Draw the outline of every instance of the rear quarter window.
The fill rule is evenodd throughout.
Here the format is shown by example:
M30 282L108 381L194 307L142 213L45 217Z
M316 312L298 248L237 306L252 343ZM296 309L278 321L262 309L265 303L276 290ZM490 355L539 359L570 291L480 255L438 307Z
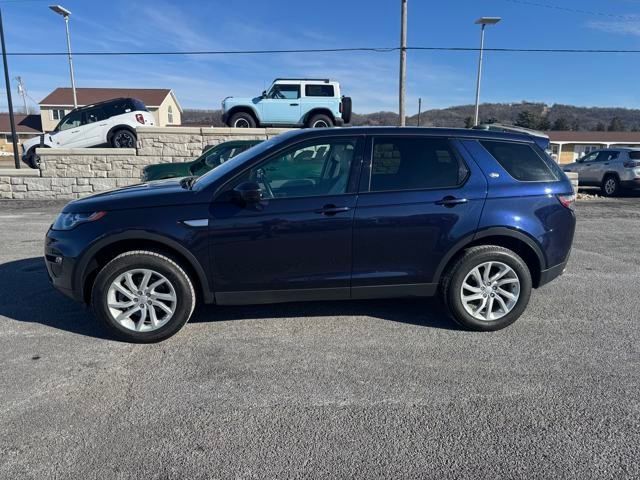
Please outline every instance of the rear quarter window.
M334 97L334 89L333 85L318 84L314 85L315 84L305 85L305 96L310 97Z
M629 158L633 160L640 160L640 151L630 151L629 154Z
M500 141L490 141L487 140L479 142L513 178L520 181L556 181L562 178L557 165L538 147L524 143L520 143Z

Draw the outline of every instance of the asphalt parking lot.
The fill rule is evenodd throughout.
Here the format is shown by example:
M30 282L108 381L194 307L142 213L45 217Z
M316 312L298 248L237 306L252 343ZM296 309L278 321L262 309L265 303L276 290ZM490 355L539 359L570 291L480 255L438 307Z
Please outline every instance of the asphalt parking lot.
M577 205L578 229L567 274L534 293L526 314L512 327L496 333L470 333L455 328L434 300L317 303L248 307L202 308L180 334L159 345L133 345L111 341L86 310L50 288L41 258L43 234L62 204L29 202L0 202L0 479L82 478L483 478L639 478L640 412L640 198L584 201Z

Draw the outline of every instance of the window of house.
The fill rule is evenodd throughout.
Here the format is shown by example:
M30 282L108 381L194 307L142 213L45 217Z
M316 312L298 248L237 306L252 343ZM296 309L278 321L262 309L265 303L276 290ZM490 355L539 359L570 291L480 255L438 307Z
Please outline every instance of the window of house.
M409 190L440 188L451 188L459 185L465 180L468 173L468 169L451 146L447 139L441 138L397 137L376 138L374 142L370 191L386 191Z
M482 145L514 179L521 181L554 181L558 180L557 173L531 146L527 144L501 141L480 141Z
M310 97L334 97L334 86L325 84L307 84L305 87L305 96Z
M54 109L50 111L51 113L51 119L54 120L58 120L62 119L65 115L65 110L61 109Z
M173 123L173 110L171 105L169 105L168 108L168 123L171 124Z
M12 143L13 141L13 136L11 134L7 134L5 135L6 143Z

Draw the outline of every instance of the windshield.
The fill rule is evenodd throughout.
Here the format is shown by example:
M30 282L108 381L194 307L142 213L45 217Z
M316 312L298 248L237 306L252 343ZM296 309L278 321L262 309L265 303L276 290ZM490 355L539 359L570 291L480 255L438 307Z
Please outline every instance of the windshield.
M279 135L248 149L198 178L194 184L194 188L202 187L210 184L219 178L231 172L248 160L257 155L259 155L276 145L299 132L294 130Z

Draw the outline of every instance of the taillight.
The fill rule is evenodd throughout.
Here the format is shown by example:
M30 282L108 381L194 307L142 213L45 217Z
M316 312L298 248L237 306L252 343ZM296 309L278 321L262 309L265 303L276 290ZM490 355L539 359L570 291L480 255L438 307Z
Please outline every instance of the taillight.
M630 160L625 162L624 161L623 166L626 168L633 168L640 167L640 161Z
M557 197L560 203L566 208L573 210L576 198L576 194L573 194L569 195L557 195Z
M339 104L339 111L341 114L343 110L343 106L341 101Z
M141 114L136 114L135 117L138 123L144 124L145 123L144 116Z

